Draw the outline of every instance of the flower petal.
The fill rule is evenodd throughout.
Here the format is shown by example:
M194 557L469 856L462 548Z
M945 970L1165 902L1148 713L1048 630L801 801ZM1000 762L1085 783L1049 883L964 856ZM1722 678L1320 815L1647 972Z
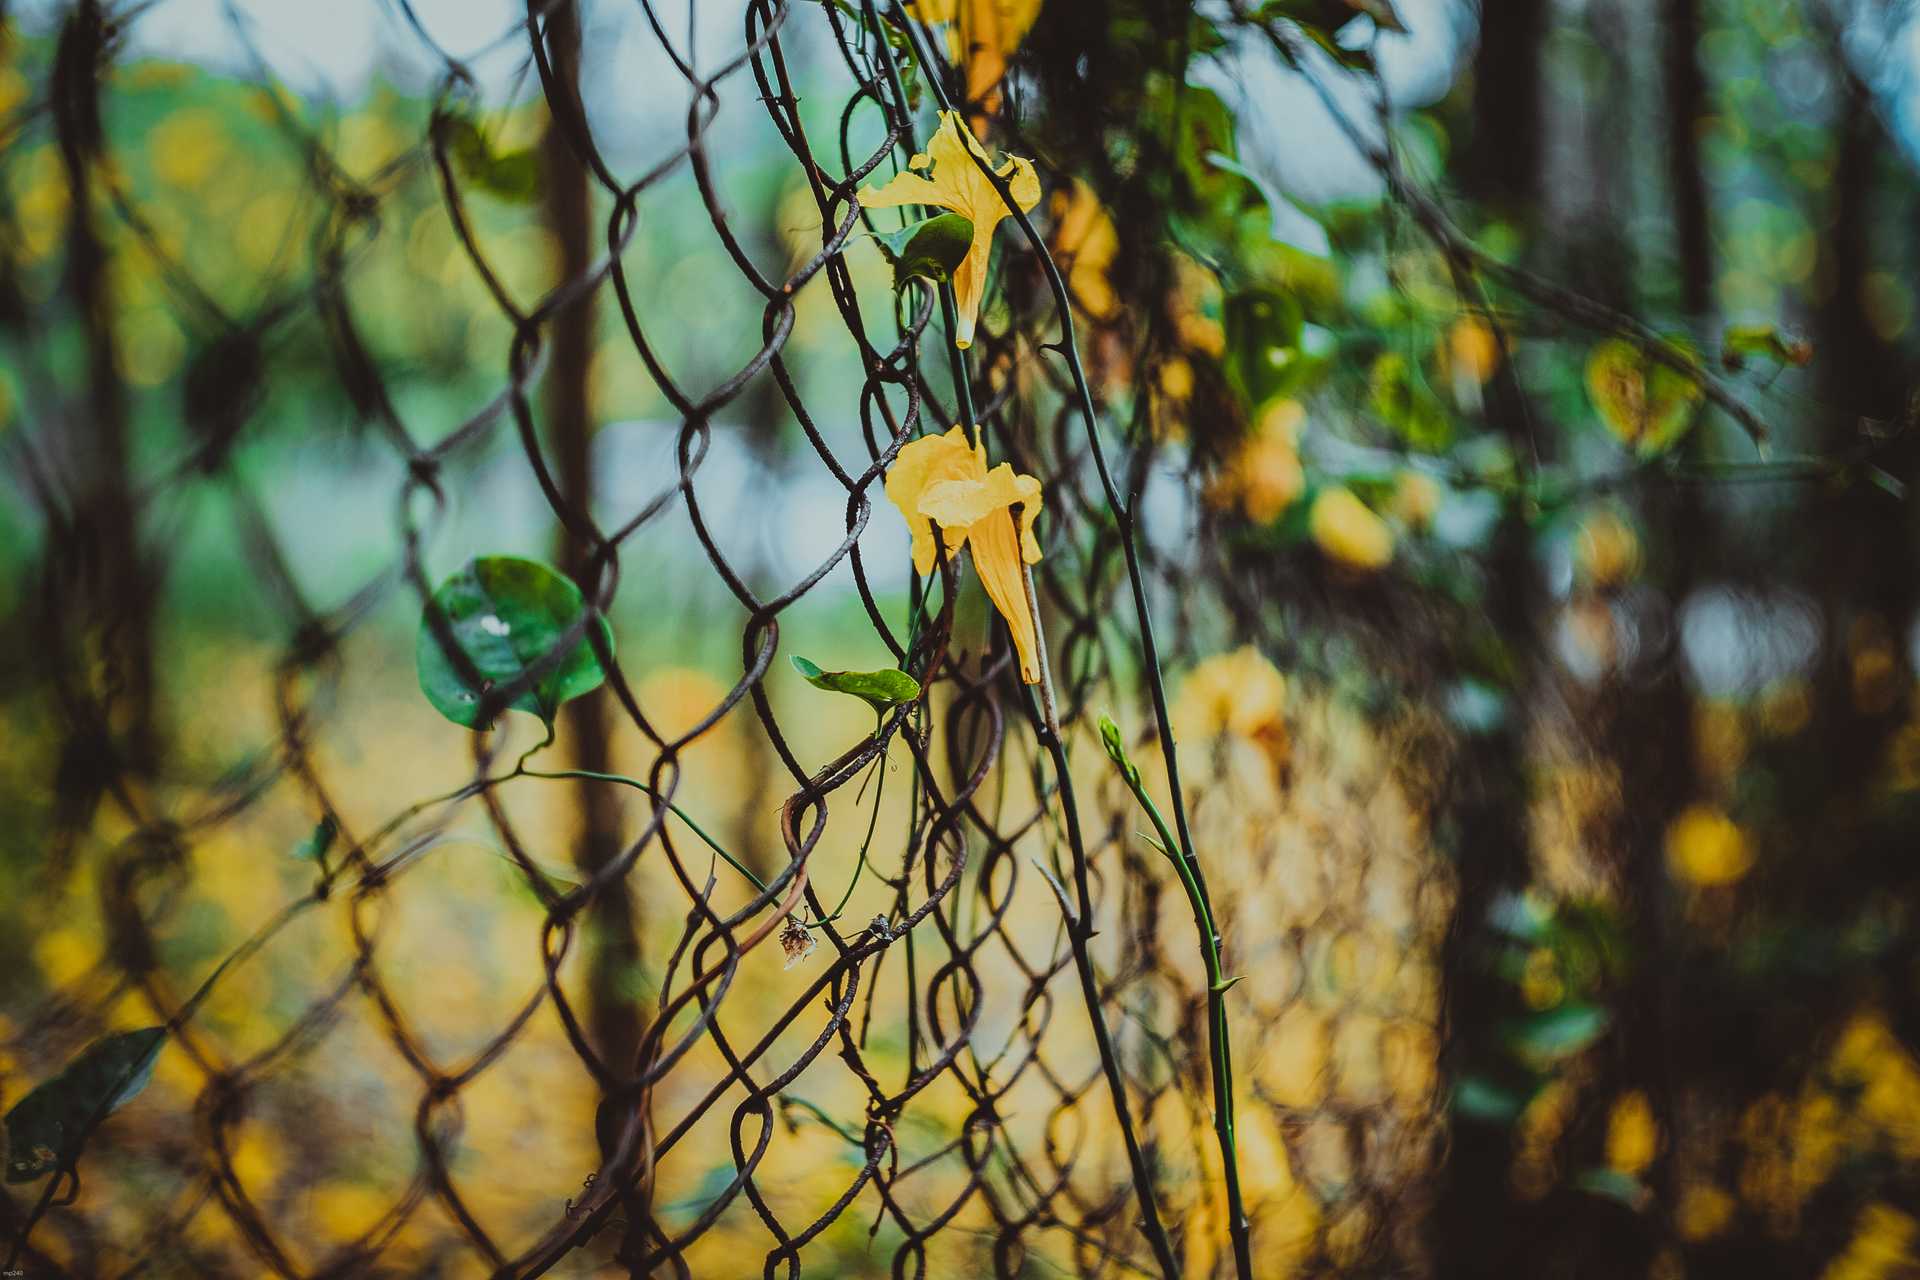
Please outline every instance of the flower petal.
M946 192L936 183L915 173L902 172L896 175L885 185L862 187L856 195L861 206L867 208L881 208L905 205L931 205L964 213L966 211L948 200Z
M1035 168L1031 160L1009 156L1006 164L996 171L1002 178L1007 180L1009 192L1022 211L1031 210L1038 202L1041 191Z
M886 494L906 519L912 536L913 559L916 571L924 575L932 570L937 556L931 522L921 511L922 497L928 486L951 480L985 477L984 456L968 443L965 430L957 425L942 435L922 437L903 445L885 476ZM966 537L963 529L944 538L950 556L958 553Z
M1007 624L1020 660L1022 679L1027 684L1038 683L1040 677L1035 622L1026 596L1025 575L1012 519L1006 509L997 509L969 529L975 567L991 600Z

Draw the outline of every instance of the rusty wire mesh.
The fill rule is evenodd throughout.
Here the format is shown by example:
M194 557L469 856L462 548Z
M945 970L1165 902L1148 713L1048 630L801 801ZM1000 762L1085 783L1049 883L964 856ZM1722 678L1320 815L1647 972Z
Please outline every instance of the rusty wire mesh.
M1091 905L1101 997L1160 1206L1190 1276L1221 1266L1218 1156L1209 1145L1203 985L1179 899L1091 736L1091 716L1114 704L1148 724L1140 637L1118 565L1132 549L1187 654L1192 568L1110 511L1068 372L1021 324L991 317L970 356L968 397L995 453L1045 480L1048 557L1035 576L1057 656L1071 772L1048 771L1045 725L1002 632L955 623L964 574L950 564L890 614L861 558L883 471L904 441L962 419L934 293L908 290L893 315L863 304L843 252L867 229L853 192L890 174L918 142L868 7L749 0L735 48L699 51L647 2L638 11L685 87L685 137L633 173L607 160L579 96L579 19L568 4L536 4L513 33L598 225L594 251L530 299L503 283L448 140L473 78L398 1L392 17L444 67L428 130L368 178L351 175L299 103L270 97L273 128L302 168L314 210L309 272L249 311L223 305L168 250L126 185L101 109L126 14L86 3L71 12L10 145L39 130L53 139L76 186L73 273L105 238L135 238L162 261L168 299L208 340L186 394L198 442L180 456L142 460L120 519L147 528L140 574L159 574L178 494L199 488L227 501L282 645L272 663L221 672L213 686L267 685L274 720L237 773L122 756L78 811L60 815L60 865L87 864L107 948L9 1037L15 1063L44 1070L131 995L170 1030L165 1081L193 1106L135 1141L106 1126L79 1172L62 1170L35 1204L6 1203L6 1229L31 1275L532 1275L603 1266L637 1275L1154 1274L1061 916ZM1434 1072L1446 882L1423 835L1432 797L1396 774L1392 744L1360 761L1334 744L1375 733L1328 698L1277 740L1239 737L1195 711L1195 841L1223 868L1216 889L1232 967L1254 975L1234 1016L1259 1272L1420 1268L1413 1233L1437 1133ZM516 800L530 771L509 721L471 736L470 776L440 797L377 813L341 779L344 757L410 749L353 724L354 671L393 655L359 634L381 610L412 611L472 547L428 550L478 455L505 439L563 532L566 562L598 613L649 590L653 530L683 519L738 620L738 677L713 695L655 684L650 708L644 657L610 650L598 713L646 782L553 781L544 811ZM353 591L320 598L292 566L297 538L232 457L268 387L311 335L392 466L390 554ZM489 396L451 431L412 421L364 336L355 251L404 188L424 182L510 331ZM23 361L28 423L7 444L47 546L40 604L56 692L47 718L84 766L159 678L81 657L117 572L60 542L101 510L67 484L58 406L75 393ZM586 496L551 437L560 328L610 294L626 351L672 406L671 464L645 492ZM753 507L705 497L702 463L756 397L790 415L843 511L845 539L807 573L777 585L728 546ZM774 696L784 617L834 572L849 574L874 638L931 692L817 765L818 725L794 745L795 702ZM414 1160L344 1240L302 1226L298 1171L263 1186L244 1150L256 1129L314 1165L341 1115L339 1076L373 1055L395 1055L412 1086L376 1108L405 1129ZM748 357L697 379L669 368L657 336L692 306L627 265L654 199L694 192L733 271L760 301ZM448 1028L397 953L411 912L496 909L515 901L499 943L536 967L490 1025ZM773 846L765 892L741 891L672 813L690 752L723 732L770 752L779 781L765 797L727 797ZM764 109L822 230L789 268L739 228L710 132L724 100ZM166 943L204 878L250 874L234 860L315 821L339 832L302 891L261 912L232 956L181 960ZM905 771L872 856L887 898L874 918L823 925L821 953L779 972L772 945L789 913L830 914L814 861L858 826L870 770ZM864 380L850 403L810 404L786 353L800 298L828 297ZM556 1148L572 1163L570 1195L530 1173L521 1195L475 1204L464 1133L508 1115L521 1151ZM301 973L302 998L262 1036L210 1031L201 1011L252 965ZM521 883L464 899L447 876L396 906L478 815ZM846 94L837 138L808 130L787 58L796 43L838 61ZM623 833L571 882L551 873L552 833L607 818ZM1072 867L1062 787L1082 790L1089 903L1056 896L1044 866ZM1154 428L1142 419L1105 443L1135 496L1157 463ZM646 976L623 1041L594 955L628 956ZM1036 242L1002 238L1007 289L1044 294ZM485 1177L513 1181L513 1149L492 1144ZM1149 342L1123 322L1095 340Z

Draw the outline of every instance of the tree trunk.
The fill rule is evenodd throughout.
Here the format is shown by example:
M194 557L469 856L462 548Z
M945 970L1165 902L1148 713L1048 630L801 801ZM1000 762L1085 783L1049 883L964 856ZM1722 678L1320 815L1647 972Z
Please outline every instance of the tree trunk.
M595 487L589 378L594 328L592 298L583 298L556 312L549 331L550 363L545 382L547 433L563 498L578 511L589 512ZM631 1070L640 1027L631 983L639 958L632 896L623 882L603 889L588 912L589 1035L611 1069L624 1075ZM558 279L567 281L584 275L591 265L594 241L588 172L558 118L550 122L542 143L545 214L559 249ZM576 787L580 824L575 859L584 873L596 874L618 857L623 845L618 798L607 784L582 779ZM604 689L569 702L562 713L563 742L576 768L594 772L612 771L610 702ZM578 8L571 2L551 6L531 5L530 13L546 8L545 30L558 104L550 106L554 117L577 109L582 37ZM562 530L558 553L561 565L591 598L600 588L591 563L593 547Z

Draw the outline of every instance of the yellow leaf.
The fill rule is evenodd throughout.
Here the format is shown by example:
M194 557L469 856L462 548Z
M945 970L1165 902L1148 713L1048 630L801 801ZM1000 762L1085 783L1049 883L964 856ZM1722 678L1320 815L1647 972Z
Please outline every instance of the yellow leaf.
M1684 435L1703 392L1697 381L1625 340L1612 339L1595 346L1585 367L1588 392L1605 425L1617 438L1643 456L1658 455Z

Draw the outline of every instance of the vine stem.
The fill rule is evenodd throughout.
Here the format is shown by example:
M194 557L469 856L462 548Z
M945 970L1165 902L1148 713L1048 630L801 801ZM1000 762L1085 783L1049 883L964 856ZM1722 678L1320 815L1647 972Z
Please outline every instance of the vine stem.
M1079 920L1067 911L1069 944L1090 1020L1111 1103L1122 1134L1137 1201L1141 1211L1141 1226L1166 1280L1178 1280L1180 1270L1153 1195L1153 1180L1135 1129L1125 1083L1106 1020L1090 952L1092 902L1088 861L1065 751L1062 744L1048 660L1030 569L1023 564L1023 587L1034 623L1041 676L1045 745L1056 772L1063 816L1074 865ZM910 147L915 145L910 113L890 46L884 36L875 42L894 96L903 138ZM891 10L908 34L942 108L951 106L920 46L917 33L897 2ZM956 391L977 442L978 425L974 419L963 353L950 351L955 371ZM1003 182L984 165L1008 210L1025 221ZM951 286L942 285L943 308L951 318ZM873 0L862 0L865 15L878 26Z
M969 158L998 194L1045 271L1062 334L1055 347L1068 366L1089 445L1105 498L1114 516L1128 575L1140 637L1143 676L1151 697L1178 835L1177 858L1183 881L1198 897L1210 949L1217 953L1222 943L1214 923L1206 880L1194 852L1179 773L1172 728L1130 506L1122 497L1105 458L1098 413L1077 345L1071 296L1061 271L1030 216L1012 198L1007 184L984 155L969 147ZM943 110L952 104L927 54L919 30L895 2L894 11L923 65L928 68L927 82ZM1077 836L1077 818L1058 733L1049 730L1049 749L1060 777L1062 800L1070 837ZM1253 1280L1243 1222L1236 1224L1236 1266L1240 1280ZM891 54L882 39L880 52L891 70ZM1237 1186L1237 1171L1229 1160L1229 1179ZM1173 1274L1170 1252L1162 1262ZM1076 847L1076 859L1084 862L1084 851ZM1101 1022L1097 1007L1093 1010L1097 1028ZM1124 1111L1124 1100L1116 1096L1116 1105ZM1151 1199L1143 1185L1142 1200Z
M1188 899L1199 938L1199 948L1206 978L1209 1049L1213 1094L1213 1125L1222 1160L1229 1215L1229 1232L1239 1276L1251 1276L1250 1224L1244 1205L1237 1165L1237 1146L1230 1037L1224 995L1239 979L1225 976L1218 932L1199 882L1175 851L1174 839L1161 812L1146 789L1139 772L1126 755L1117 726L1103 716L1101 728L1107 751L1126 785L1155 828L1159 851L1173 864Z

